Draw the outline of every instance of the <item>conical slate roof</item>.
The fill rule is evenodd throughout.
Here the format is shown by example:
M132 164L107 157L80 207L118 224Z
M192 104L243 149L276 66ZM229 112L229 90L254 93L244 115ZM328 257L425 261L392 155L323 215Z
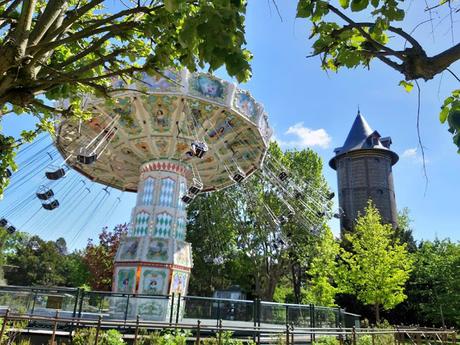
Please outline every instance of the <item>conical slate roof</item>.
M390 137L382 138L378 132L371 129L371 128L363 116L362 116L359 111L347 137L343 146L335 149L335 157L330 160L329 165L334 169L336 168L335 163L337 157L353 151L362 150L370 150L374 149L379 150L386 150L391 156L392 160L392 164L396 163L399 158L397 154L390 150L391 139Z

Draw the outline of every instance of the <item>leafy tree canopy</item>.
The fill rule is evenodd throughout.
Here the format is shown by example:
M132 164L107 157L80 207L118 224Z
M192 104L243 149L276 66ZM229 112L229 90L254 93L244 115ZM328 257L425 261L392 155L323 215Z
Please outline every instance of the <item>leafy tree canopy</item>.
M92 94L109 98L112 78L121 77L129 84L141 72L154 74L168 67L186 67L193 71L200 67L212 71L225 64L229 74L241 81L247 80L251 75L249 63L252 55L245 49L244 26L246 2L242 0L205 0L123 1L114 6L112 2L101 0L0 0L0 97L0 119L8 113L20 114L25 112L33 114L40 120L35 131L24 131L20 140L0 134L0 196L7 182L6 168L17 169L14 160L14 149L24 141L30 141L41 131L53 132L56 113L66 117L89 118L82 106L83 94ZM62 105L62 99L67 99L66 106Z
M341 249L341 259L339 273L337 280L344 292L356 295L357 299L363 303L374 307L376 320L378 323L380 316L380 307L386 310L392 308L406 299L404 288L406 282L412 269L412 260L406 249L406 244L400 244L398 239L394 239L394 231L390 224L382 224L380 214L370 200L365 210L365 214L357 218L355 232L345 234L345 239L352 245L350 250Z
M421 79L427 81L446 70L459 82L460 78L448 67L460 59L460 43L452 44L449 48L430 56L414 34L419 25L431 23L432 31L442 21L446 18L450 18L451 30L455 29L455 17L459 12L453 1L443 0L425 0L427 17L425 22L422 17L416 28L404 29L400 27L410 8L410 2L402 0L299 0L297 10L297 17L306 18L311 21L313 25L311 35L314 40L312 56L321 55L321 66L327 70L336 71L343 67L350 68L361 66L369 69L371 60L377 59L398 72L405 78L400 83L408 92L414 87L412 82ZM460 89L456 89L443 103L440 114L441 123L447 122L450 131L453 135L453 142L460 148ZM434 10L439 11L438 15L432 15Z

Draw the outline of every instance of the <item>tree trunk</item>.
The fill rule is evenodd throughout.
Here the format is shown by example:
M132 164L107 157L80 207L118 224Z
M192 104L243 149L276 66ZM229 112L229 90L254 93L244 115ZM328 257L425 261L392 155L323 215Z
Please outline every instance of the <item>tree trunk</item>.
M375 318L376 324L380 323L380 305L381 304L377 303L374 305L375 313Z

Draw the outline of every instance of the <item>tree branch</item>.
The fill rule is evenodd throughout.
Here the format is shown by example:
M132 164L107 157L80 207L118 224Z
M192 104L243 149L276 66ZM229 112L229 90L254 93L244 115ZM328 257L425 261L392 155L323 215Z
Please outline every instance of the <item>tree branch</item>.
M33 46L39 42L54 22L65 9L67 1L65 0L49 0L43 13L39 17L30 35L29 40L29 45Z

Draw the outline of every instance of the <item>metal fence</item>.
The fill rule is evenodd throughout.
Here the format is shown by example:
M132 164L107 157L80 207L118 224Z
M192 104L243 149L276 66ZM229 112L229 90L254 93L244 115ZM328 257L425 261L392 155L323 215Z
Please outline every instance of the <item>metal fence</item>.
M340 308L331 308L312 305L303 305L268 302L259 300L239 300L176 295L164 296L88 291L72 288L60 288L0 286L0 310L10 309L14 313L50 317L54 317L57 309L62 317L96 320L101 316L107 320L121 320L125 322L135 320L138 316L141 321L153 321L152 313L148 312L138 315L132 307L133 302L154 299L163 303L168 311L167 323L171 324L184 323L196 323L196 320L217 325L222 321L227 324L240 325L250 325L256 327L271 325L281 327L288 326L318 328L349 327L359 327L360 315L349 313Z

